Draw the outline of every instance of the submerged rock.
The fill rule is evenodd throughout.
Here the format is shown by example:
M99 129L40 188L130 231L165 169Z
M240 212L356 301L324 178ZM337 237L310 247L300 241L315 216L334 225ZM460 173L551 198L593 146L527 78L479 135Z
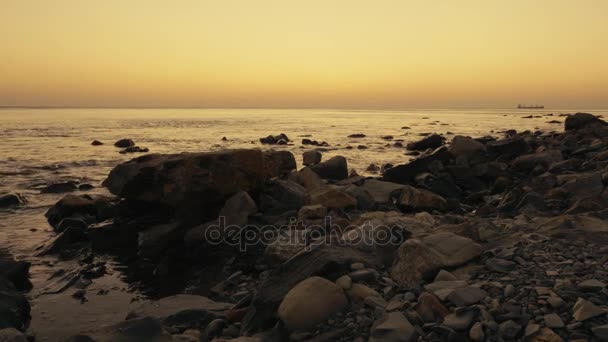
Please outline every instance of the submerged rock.
M607 124L606 122L600 119L596 116L588 113L576 113L576 114L568 116L565 121L565 131L571 130L575 130L583 128L589 125L597 125L606 126Z
M10 207L17 206L21 205L25 203L25 199L22 195L13 193L14 194L9 194L1 195L0 198L0 208L5 208Z
M116 141L114 144L115 147L124 148L135 146L135 142L133 140L129 139L123 139Z
M115 207L114 200L112 198L100 195L81 195L79 196L70 194L65 196L49 209L45 215L49 223L54 227L58 227L58 224L65 218L72 216L77 216L81 217L89 216L93 218L97 221L102 221L114 216Z
M316 173L320 177L326 179L342 180L348 178L348 171L347 162L345 158L341 156L335 156L326 161L317 164L310 167L310 169Z
M419 335L416 329L401 312L390 312L376 320L371 328L369 342L416 342Z
M77 191L78 187L76 183L74 182L65 182L63 183L58 183L49 185L45 187L40 190L41 193L61 193Z
M318 151L312 150L311 151L307 151L303 153L303 165L308 166L320 163L322 158L322 154Z
M435 149L443 145L445 138L444 138L437 134L432 134L418 141L409 143L405 146L409 150L413 150L422 151L428 149Z

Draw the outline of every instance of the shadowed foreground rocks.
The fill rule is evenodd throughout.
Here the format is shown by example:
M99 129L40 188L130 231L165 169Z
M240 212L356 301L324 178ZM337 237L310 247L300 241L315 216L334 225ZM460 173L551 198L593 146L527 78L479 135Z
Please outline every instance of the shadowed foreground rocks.
M385 169L380 178L349 176L347 160L339 156L323 160L318 150L305 156L308 166L296 171L295 157L289 152L247 150L143 156L114 167L104 184L116 197L67 195L46 213L57 235L43 251L73 258L99 253L126 255L142 270L149 285L180 284L174 294L137 309L120 324L78 333L80 340L247 341L608 341L608 126L600 118L579 112L566 118L564 132L505 132L505 136L471 137L457 136L447 142L432 134L409 147L421 151L417 159ZM101 276L97 264L84 262L81 271L69 277Z

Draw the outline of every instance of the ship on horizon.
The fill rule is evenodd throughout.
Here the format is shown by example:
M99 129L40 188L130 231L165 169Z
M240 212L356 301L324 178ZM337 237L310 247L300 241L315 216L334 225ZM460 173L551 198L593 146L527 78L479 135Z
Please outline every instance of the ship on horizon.
M544 109L544 105L528 105L518 104L517 108L520 109Z

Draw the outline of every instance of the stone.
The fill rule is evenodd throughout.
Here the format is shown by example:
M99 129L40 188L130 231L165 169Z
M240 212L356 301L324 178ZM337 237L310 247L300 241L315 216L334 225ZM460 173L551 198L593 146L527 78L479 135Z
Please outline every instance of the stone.
M561 151L557 150L547 150L547 151L531 154L525 155L518 157L513 161L512 166L516 171L525 172L533 171L532 170L539 165L546 168L555 163L564 160Z
M64 252L74 243L86 240L86 235L83 229L68 227L54 237L52 239L36 249L35 256L41 256Z
M295 169L296 165L293 155L287 151L264 151L249 149L195 153L169 154L168 155L156 154L145 155L120 164L113 169L103 183L111 193L126 199L165 205L187 213L200 212L202 208L220 207L231 196L240 191L258 191L263 188L267 180Z
M99 222L113 217L115 213L115 199L106 196L98 195L74 195L70 194L65 196L61 199L47 211L45 215L50 225L55 227L65 218L72 216L89 216L94 217L97 222Z
M434 161L439 161L445 164L451 157L446 147L444 146L429 154L424 155L408 162L410 163L398 165L390 169L383 173L383 180L385 181L403 184L406 184L414 181L417 175L421 173L428 172L429 167Z
M135 146L135 142L133 140L129 139L121 139L117 141L114 144L115 147L124 148Z
M136 146L130 146L120 151L119 153L123 154L130 153L145 153L149 152L149 149L144 147Z
M406 241L398 248L394 264L389 270L392 278L399 284L403 286L412 286L418 283L428 275L442 268L459 266L464 264L480 255L482 251L482 247L470 239L446 232L442 232L425 237L420 240L416 239L411 239Z
M40 190L41 193L61 193L77 191L78 189L78 185L74 182L64 182L62 183L57 183L49 185L45 187Z
M357 207L357 199L349 194L334 187L328 186L328 187L318 190L314 192L310 195L310 203L314 205L322 205L327 208L334 209L338 209L352 207Z
M312 151L307 151L303 153L303 165L308 166L314 165L320 163L322 159L322 155L321 152L314 150L310 150Z
M596 279L589 279L581 282L577 285L580 289L590 291L599 291L607 287L606 283L603 282Z
M587 320L591 318L606 314L606 310L602 309L591 302L586 300L582 298L578 298L576 302L573 307L573 313L572 315L576 321L580 321L579 322Z
M450 312L441 302L438 297L428 292L424 292L418 297L418 302L414 309L418 314L423 321L426 322L433 323L438 321L442 321Z
M17 329L11 328L0 329L0 341L5 342L28 342L28 339L26 335Z
M91 143L92 146L99 146L103 145L103 142L102 142L98 140L93 140Z
M257 205L247 192L243 191L239 191L227 200L219 213L219 217L224 217L225 219L226 225L233 225L243 227L248 223L248 217L254 214L258 211Z
M422 151L428 149L435 149L443 145L444 138L437 134L433 134L428 136L421 139L421 140L409 143L406 146L407 149L410 150Z
M163 328L162 324L159 320L149 317L142 317L128 320L109 326L105 326L83 335L76 335L66 340L69 341L143 341L166 342L173 341L171 335Z
M376 308L384 310L388 304L380 295L374 295L370 296L367 296L364 300L364 304L373 309L377 309Z
M370 332L369 342L416 342L419 335L416 329L401 312L390 312L375 321L372 326Z
M380 204L390 203L392 198L400 192L404 187L404 185L390 182L386 182L375 179L367 179L358 187L369 193L375 203Z
M485 266L486 268L494 272L504 273L508 273L512 271L516 268L516 263L511 261L499 258L491 258L487 260L486 259Z
M458 279L451 273L447 271L442 269L443 270L440 270L436 277L435 276L434 282L445 281L457 281Z
M448 152L455 158L463 158L463 157L468 159L476 157L485 153L486 152L486 148L484 144L469 137L459 136L455 136L452 140L451 144L448 148Z
M578 174L572 179L563 184L562 187L564 189L574 198L581 199L599 196L604 189L604 185L602 179L601 173L592 173L590 174Z
M270 243L268 243L264 251L264 256L267 261L272 264L278 264L283 263L302 251L307 246L307 230L302 230L288 229L280 233L277 239Z
M297 183L287 180L279 180L274 181L272 184L266 187L260 196L260 211L261 211L267 214L281 214L287 211L294 210L298 210L302 207L310 203L310 196L304 187Z
M363 284L353 283L351 286L350 291L349 289L348 294L352 299L354 301L362 301L366 299L367 297L372 296L380 296L380 294L375 290Z
M30 306L26 297L22 294L16 291L12 284L6 288L4 283L8 281L0 277L0 329L13 328L19 330L25 331L25 330L29 324L31 318L30 313Z
M333 314L340 311L345 308L348 302L343 290L336 284L326 279L319 277L311 277L299 283L288 292L279 306L277 313L289 331L297 331L308 330L313 328Z
M563 328L565 325L563 321L560 316L554 313L544 315L544 319L545 325L546 326L550 328Z
M424 211L436 210L445 211L447 207L447 201L441 196L427 190L417 188L410 186L404 186L401 191L401 194L397 203L403 210Z
M608 324L604 324L606 325L596 326L591 329L595 337L596 337L602 341L608 341Z
M476 322L471 328L469 331L469 336L472 341L479 342L483 341L485 339L485 335L483 330L483 326L480 322Z
M342 276L336 280L336 284L345 290L349 290L351 288L352 284L352 279L347 275L343 275L345 276Z
M520 136L511 137L495 141L491 141L486 144L487 151L494 155L499 155L509 157L511 158L522 154L527 152L530 148L528 142Z
M540 331L530 339L530 342L563 342L564 340L557 334L551 329L547 327L540 329Z
M460 307L461 306L466 306L470 305L475 304L483 300L488 294L483 290L477 287L472 286L468 286L455 289L448 295L447 299L455 305Z
M442 324L447 327L448 327L457 331L464 331L468 329L471 325L475 317L475 313L473 310L463 311L465 312L451 313L445 317Z
M0 208L4 208L22 205L26 202L25 201L24 197L19 194L6 194L0 196Z
M160 257L162 254L172 241L181 238L177 233L179 227L177 223L169 223L149 227L138 233L138 255L141 257L154 259Z
M522 328L522 326L512 320L508 320L506 321L501 323L498 328L498 332L501 337L508 339L513 339L517 337L520 332Z
M585 127L589 125L595 125L606 126L607 124L606 122L600 119L596 116L588 113L577 113L566 117L565 124L565 131L573 130L577 130Z
M541 326L538 324L532 323L528 323L524 331L524 336L526 337L530 337L536 334L540 331Z
M348 178L348 170L346 158L339 156L334 156L326 161L313 165L309 168L313 171L321 178L326 179L342 180Z
M296 173L293 173L290 175L294 181L303 186L306 190L310 192L322 188L326 186L325 182L313 171L309 167L305 167Z
M322 205L318 204L316 205L309 205L301 207L298 213L298 219L303 221L313 219L324 219L327 214L327 208Z

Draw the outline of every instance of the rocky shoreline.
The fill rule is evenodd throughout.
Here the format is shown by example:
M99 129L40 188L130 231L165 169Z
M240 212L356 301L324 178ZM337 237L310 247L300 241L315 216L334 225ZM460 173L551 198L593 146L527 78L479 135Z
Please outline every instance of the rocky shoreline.
M105 266L95 258L106 254L122 256L150 287L171 289L172 295L143 305L126 316L124 322L87 331L75 331L71 341L530 341L608 341L608 124L592 114L578 113L566 117L564 133L504 131L504 138L455 136L447 146L442 136L432 134L407 146L421 155L407 164L383 166L382 177L363 177L349 169L345 158L338 156L324 161L319 150L306 151L302 157L306 167L296 171L296 157L289 151L229 150L219 152L144 155L114 167L104 184L114 196L67 194L45 214L56 235L35 253L77 260L81 268L62 277L66 285L56 291L68 291L86 305L90 281L106 276ZM27 274L29 265L0 253L0 340L24 341L29 318L29 306L22 293L28 290ZM289 140L286 136L269 136L261 142L279 145ZM16 195L8 195L0 203L17 204L22 200Z

